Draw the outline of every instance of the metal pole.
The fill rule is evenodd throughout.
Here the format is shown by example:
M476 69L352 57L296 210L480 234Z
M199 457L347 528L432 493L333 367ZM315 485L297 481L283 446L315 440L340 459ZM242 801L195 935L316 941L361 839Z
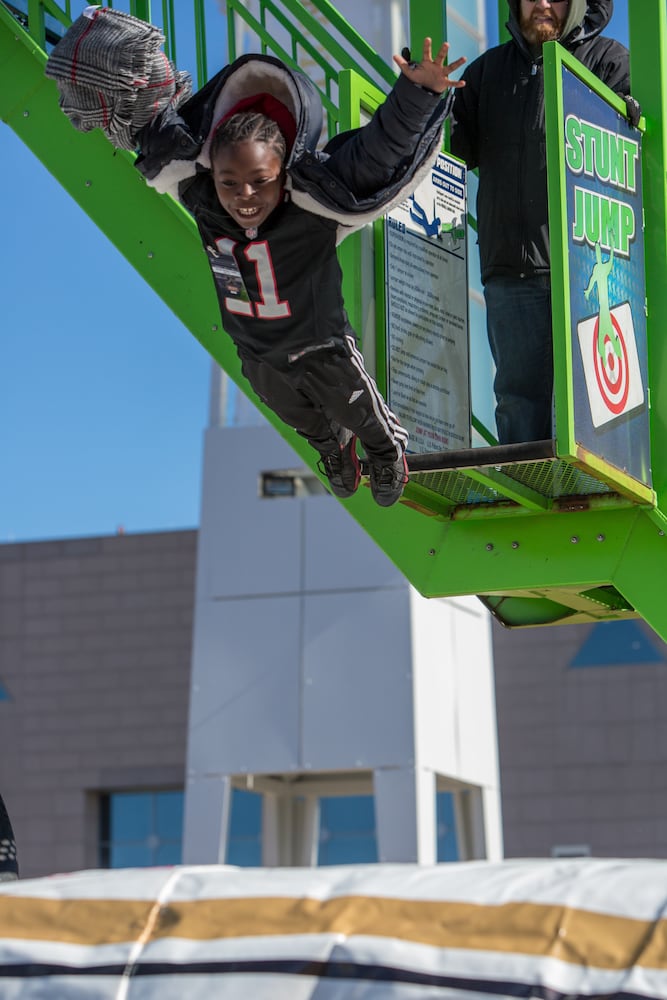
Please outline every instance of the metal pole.
M498 30L499 42L502 43L509 40L511 36L508 31L506 25L509 13L507 0L498 0Z
M645 247L647 304L648 361L651 407L652 469L659 507L663 512L667 507L667 438L665 431L667 420L667 343L664 332L667 327L667 294L665 290L665 275L667 271L667 134L665 127L667 116L667 6L664 0L628 0L632 93L640 103L646 120L646 130L643 142L643 201L651 209L645 212Z
M432 38L434 47L439 46L442 42L447 40L447 24L446 1L444 0L410 0L409 10L410 44L413 58L418 59L421 55L423 39L428 36Z

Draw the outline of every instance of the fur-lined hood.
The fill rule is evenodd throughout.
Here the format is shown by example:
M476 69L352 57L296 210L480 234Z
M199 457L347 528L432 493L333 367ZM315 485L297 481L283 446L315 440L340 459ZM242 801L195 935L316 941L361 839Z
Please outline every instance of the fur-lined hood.
M220 121L233 111L237 104L252 95L268 95L281 105L285 114L291 117L296 135L290 146L286 164L288 168L302 157L306 150L315 148L320 138L322 127L322 106L316 87L304 74L291 70L278 60L268 55L244 55L221 71L179 109L178 118L170 116L156 128L154 123L140 135L141 154L137 161L137 167L144 175L148 183L162 193L168 192L177 197L178 184L196 173L198 169L210 169L209 151L212 135ZM184 130L191 142L184 145L182 153L175 138L174 129Z
M318 153L323 118L320 97L311 80L269 55L247 54L225 68L179 109L178 117L171 115L148 126L141 134L141 153L135 164L151 187L182 200L185 187L199 174L210 169L210 144L217 125L241 102L251 101L259 94L278 102L294 123L294 140L288 140L286 187L294 203L309 211L339 223L339 239L402 202L430 171L442 143L442 131L446 112L445 103L399 74L379 122L375 115L364 129L340 133ZM389 142L388 156L396 145L396 128L412 127L420 119L421 125L415 128L414 146L407 148L390 176L381 170L382 180L378 180L369 148ZM358 188L366 193L360 196L336 175L336 161L345 157L356 162ZM187 137L182 145L177 139L182 133ZM359 146L361 131L367 139Z
M570 0L568 14L560 42L569 49L600 34L606 27L611 19L613 12L613 0ZM520 0L508 0L509 12L509 19L507 26L513 37L518 40L523 39L519 27L519 12Z
M317 88L307 76L267 54L246 54L216 74L200 91L191 96L189 76L179 73L160 51L165 39L160 30L138 18L110 8L90 7L78 18L52 52L46 71L58 82L63 110L80 132L100 127L118 148L141 150L135 164L154 189L180 197L202 172L210 172L210 146L215 127L241 107L262 110L277 122L287 139L286 188L291 188L293 201L306 209L337 220L349 230L365 224L404 199L429 171L441 146L446 103L400 75L382 107L363 130L341 133L319 154L324 109ZM376 147L383 149L395 168L374 170L375 161L382 164L383 153L377 154ZM403 134L404 151L398 156L397 127ZM347 183L335 176L342 166Z

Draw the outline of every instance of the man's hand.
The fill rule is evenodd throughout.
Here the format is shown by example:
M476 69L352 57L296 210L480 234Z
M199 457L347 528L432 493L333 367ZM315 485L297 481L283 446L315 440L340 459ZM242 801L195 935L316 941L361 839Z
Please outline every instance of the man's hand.
M447 88L466 86L463 81L450 79L450 74L457 71L465 62L465 57L461 57L453 63L445 65L449 44L445 42L441 46L434 59L432 55L432 39L428 37L424 39L422 61L417 63L406 58L406 49L401 56L394 54L393 58L402 73L415 84L437 93L443 93Z

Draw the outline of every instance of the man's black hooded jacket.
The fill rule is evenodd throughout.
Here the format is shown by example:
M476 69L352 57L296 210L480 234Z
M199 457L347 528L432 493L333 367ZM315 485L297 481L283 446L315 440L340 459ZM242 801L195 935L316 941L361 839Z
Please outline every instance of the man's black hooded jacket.
M451 152L479 171L477 214L482 282L493 276L525 276L548 273L550 267L547 189L543 67L541 52L533 52L519 29L519 0L509 0L511 40L491 49L472 62L463 75L467 86L451 91ZM618 41L600 35L612 16L614 0L570 0L567 17L560 43L618 95L630 94L629 53Z

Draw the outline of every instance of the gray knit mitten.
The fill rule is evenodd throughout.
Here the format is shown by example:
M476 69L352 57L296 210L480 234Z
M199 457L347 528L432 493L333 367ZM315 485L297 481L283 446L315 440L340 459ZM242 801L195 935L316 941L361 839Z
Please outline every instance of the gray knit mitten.
M190 74L177 70L162 49L165 39L159 28L133 16L111 8L89 7L75 21L51 52L46 64L45 74L54 79L60 94L60 107L77 130L85 132L100 127L116 147L131 150L137 147L137 134L158 115L168 109L174 110L188 99L192 90Z

